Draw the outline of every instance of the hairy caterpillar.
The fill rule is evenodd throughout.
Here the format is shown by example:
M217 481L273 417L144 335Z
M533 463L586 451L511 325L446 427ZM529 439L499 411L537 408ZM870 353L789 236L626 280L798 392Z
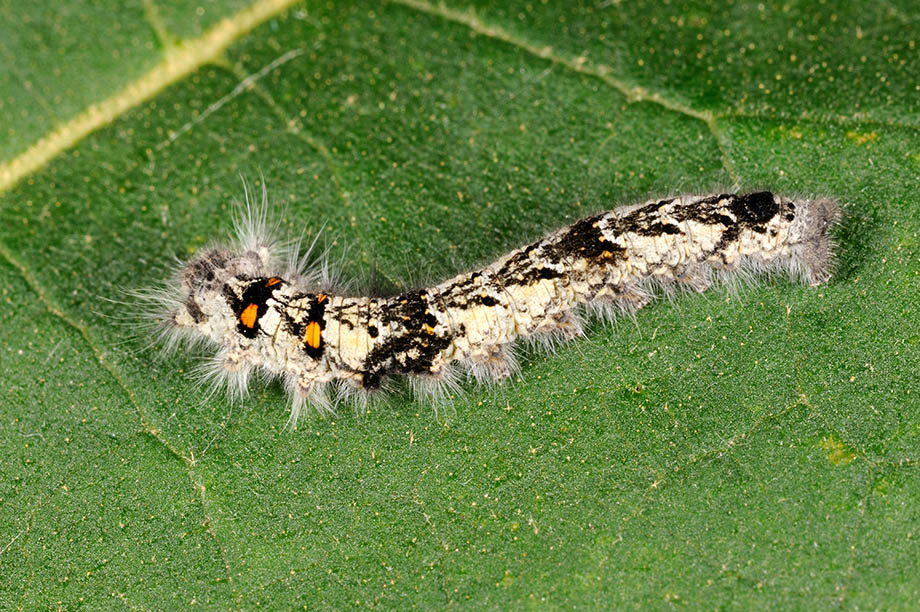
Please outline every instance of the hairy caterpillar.
M829 226L840 216L837 204L831 199L791 199L768 192L681 196L624 207L582 219L471 273L461 274L439 284L389 297L348 295L331 287L326 265L307 269L295 251L283 259L279 244L266 230L265 189L262 208L249 204L238 224L235 245L212 247L181 266L167 287L151 294L160 331L169 346L181 340L205 343L217 349L204 372L236 394L245 394L252 371L282 379L292 398L292 423L307 402L324 412L331 408L328 388L360 399L389 376L409 375L419 389L433 394L451 380L452 364L465 365L477 379L504 379L512 374L516 365L510 349L516 338L546 335L571 339L582 334L581 314L587 309L609 316L642 308L650 299L655 287L676 287L703 292L719 273L779 270L816 286L829 278Z

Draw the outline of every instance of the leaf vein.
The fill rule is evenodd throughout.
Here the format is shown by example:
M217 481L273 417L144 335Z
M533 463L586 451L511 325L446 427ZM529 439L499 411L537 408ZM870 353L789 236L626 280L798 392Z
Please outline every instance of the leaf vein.
M708 110L700 110L641 86L629 83L615 75L613 69L607 65L594 63L584 57L568 58L558 53L550 45L540 46L523 39L494 24L488 24L478 17L473 9L462 11L450 8L443 4L434 5L424 0L389 0L392 2L466 26L478 34L504 42L573 72L597 78L625 96L628 103L648 102L701 121L706 124L719 149L723 165L733 182L739 183L740 179L730 153L729 140L718 126L715 114Z
M0 193L8 190L20 180L35 171L94 131L114 121L130 109L153 97L162 90L184 78L206 64L216 61L231 44L265 21L294 4L294 0L259 0L248 7L214 25L199 37L183 41L179 45L167 47L160 62L147 72L108 98L91 105L82 112L60 124L15 158L0 165Z
M124 392L135 409L144 431L162 445L175 457L183 462L202 509L207 531L220 551L229 582L233 584L232 575L225 547L221 543L214 526L205 492L205 488L193 469L196 462L194 455L187 456L182 453L161 434L148 419L134 392L130 389L118 372L105 358L102 352L92 340L88 328L71 317L52 301L26 266L16 259L4 244L0 243L0 256L17 271L48 312L59 319L78 333L90 349L101 366L112 378L120 389ZM233 588L234 595L238 601L242 595Z

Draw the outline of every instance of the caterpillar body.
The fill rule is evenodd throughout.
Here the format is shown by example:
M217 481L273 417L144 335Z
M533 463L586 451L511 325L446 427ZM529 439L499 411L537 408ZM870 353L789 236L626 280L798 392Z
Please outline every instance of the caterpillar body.
M295 422L305 403L325 412L331 408L330 390L361 398L392 375L408 375L422 391L435 394L451 381L458 364L478 379L504 379L516 371L511 346L519 338L559 337L573 338L582 334L582 315L589 309L608 316L641 308L653 297L655 287L674 287L703 292L720 273L779 270L815 286L829 279L829 226L840 216L837 204L831 199L793 199L766 192L742 194L688 195L646 202L587 217L507 254L490 265L443 282L390 297L369 297L335 290L326 280L325 266L306 270L294 254L285 264L277 242L265 231L265 187L261 212L249 205L233 246L212 247L181 266L168 286L155 294L160 330L170 345L184 339L217 348L203 371L235 393L245 394L252 371L282 379L292 398L291 419Z

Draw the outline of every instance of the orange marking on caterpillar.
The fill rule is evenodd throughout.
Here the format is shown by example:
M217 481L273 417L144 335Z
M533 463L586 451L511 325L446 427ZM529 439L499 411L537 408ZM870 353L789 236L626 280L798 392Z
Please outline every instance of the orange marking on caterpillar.
M258 312L258 305L254 303L250 303L240 315L240 322L246 327L252 329L256 323Z
M282 279L277 277L272 277L268 279L266 283L266 287L271 287L278 284L282 282Z
M318 294L316 299L317 303L321 303L327 299L329 295L323 294Z
M319 348L321 341L321 328L319 322L312 321L307 325L304 336L304 342L310 347L315 349Z

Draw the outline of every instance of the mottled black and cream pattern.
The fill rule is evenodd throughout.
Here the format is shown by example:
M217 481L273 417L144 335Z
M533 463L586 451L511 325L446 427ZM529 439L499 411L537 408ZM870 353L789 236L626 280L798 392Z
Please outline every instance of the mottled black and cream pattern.
M489 265L429 287L387 297L340 294L323 285L318 276L279 265L264 229L264 214L243 224L238 248L211 248L184 266L169 298L159 300L170 306L164 329L168 337L192 337L217 347L212 372L244 393L251 370L282 378L294 397L294 419L306 400L324 410L330 405L326 388L374 390L387 376L408 375L434 388L450 374L453 363L464 365L478 378L503 379L515 371L511 348L516 339L544 335L572 337L582 334L580 320L585 307L608 314L633 311L645 305L657 287L680 287L703 292L718 274L740 269L747 271L782 269L814 286L828 279L829 248L828 229L838 216L838 206L830 199L791 199L767 192L670 197L590 216L508 254Z

